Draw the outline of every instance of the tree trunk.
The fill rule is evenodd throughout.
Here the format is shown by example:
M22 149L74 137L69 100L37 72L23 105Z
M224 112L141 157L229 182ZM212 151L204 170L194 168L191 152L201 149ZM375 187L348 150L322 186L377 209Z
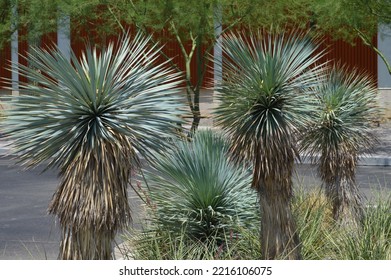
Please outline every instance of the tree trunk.
M334 184L330 185L326 188L326 195L332 204L333 210L333 218L339 223L343 226L355 226L359 225L363 215L363 211L362 198L360 194L357 186L355 182L345 176L337 177Z
M199 89L194 92L194 99L195 99L194 103L194 107L192 111L193 117L192 123L190 131L190 135L192 136L197 130L199 126L201 118L200 106L199 101L200 91Z
M362 198L358 189L355 178L355 173L357 158L355 155L338 155L337 157L324 159L322 160L323 164L323 172L322 177L324 184L325 192L327 197L332 204L333 210L333 218L339 223L344 226L357 226L361 221L363 214ZM333 165L329 163L333 161Z
M98 230L92 227L77 230L69 228L64 229L62 235L62 240L60 245L60 249L59 258L63 260L111 260L114 258L113 253L113 241L115 237L115 233L108 230Z
M267 260L280 259L300 259L300 243L291 209L292 187L292 176L295 154L293 138L286 134L284 140L278 145L274 145L273 140L266 141L255 149L256 154L253 173L253 180L252 187L258 190L261 214L261 250L262 258Z
M274 187L272 186L265 186L265 191L260 194L261 224L262 258L267 260L280 259L300 259L299 239L297 234L294 220L291 209L290 196L284 195L269 189Z
M192 112L193 116L192 126L191 127L190 134L193 135L198 128L201 120L200 101L200 93L204 78L206 68L204 56L202 53L202 42L203 34L201 33L197 35L196 44L196 55L197 77L197 81L195 86L193 86L193 95L194 95Z
M115 235L120 231L127 228L131 219L131 214L127 190L131 171L137 163L135 154L129 141L123 137L117 136L118 144L108 142L96 144L96 153L88 152L80 152L69 164L64 166L60 173L60 185L54 194L48 209L49 213L57 216L62 230L62 238L59 259L80 259L84 260L113 259L113 244Z

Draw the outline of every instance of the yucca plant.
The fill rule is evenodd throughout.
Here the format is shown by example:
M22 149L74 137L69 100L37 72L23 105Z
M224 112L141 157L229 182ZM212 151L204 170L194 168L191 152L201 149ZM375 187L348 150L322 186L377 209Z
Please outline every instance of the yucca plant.
M153 223L161 229L176 234L183 232L191 242L204 242L215 241L225 243L225 236L235 232L235 228L239 226L252 227L257 218L256 193L250 189L251 177L247 170L235 165L228 157L228 145L222 136L208 130L206 131L199 131L191 142L183 141L176 143L174 150L170 151L159 157L154 163L151 170L146 172L146 179L148 183L150 199L156 207L153 214Z
M73 52L70 61L58 50L32 49L27 61L38 71L19 65L19 72L32 82L21 86L22 96L12 99L4 127L21 162L28 167L33 167L43 163L49 168L59 169L60 184L52 199L49 208L50 213L58 216L62 230L62 236L59 258L64 259L112 259L113 239L118 231L127 227L131 217L128 201L127 189L131 174L140 167L141 158L151 158L152 154L168 147L166 140L175 136L182 111L181 99L176 95L179 74L175 73L164 64L157 64L158 50L155 46L150 46L150 38L136 35L132 40L128 34L121 37L116 44L111 43L101 51L88 48L80 61Z
M219 104L215 112L216 124L222 128L230 138L233 153L238 160L243 159L251 162L253 167L252 187L258 192L261 212L261 238L263 259L275 259L284 255L291 259L300 258L299 242L291 210L290 202L292 195L292 174L294 161L298 156L296 148L296 132L307 123L312 110L311 98L307 91L316 80L315 74L320 68L314 66L321 54L315 54L316 46L302 34L296 33L264 37L259 33L250 35L247 40L245 36L230 34L223 38L222 48L225 58L222 66L225 77L217 90L217 97Z
M368 77L359 74L354 71L350 72L343 68L335 67L327 72L327 79L318 82L314 89L316 93L317 103L316 113L313 117L313 124L307 127L303 132L302 147L303 151L310 155L315 163L319 164L318 171L322 180L326 195L333 205L333 217L343 224L357 224L362 216L362 199L355 178L356 168L359 154L370 149L376 141L376 137L372 133L371 126L379 116L376 101L376 89Z

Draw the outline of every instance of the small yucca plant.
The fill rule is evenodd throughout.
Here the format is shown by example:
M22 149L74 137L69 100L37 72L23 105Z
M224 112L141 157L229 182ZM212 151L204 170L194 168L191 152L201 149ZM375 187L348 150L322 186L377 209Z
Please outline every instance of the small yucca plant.
M176 95L180 74L175 73L164 64L157 64L158 50L155 46L150 46L149 38L138 35L133 39L126 35L122 36L115 47L113 43L101 51L88 48L80 61L73 52L70 61L58 50L47 51L33 48L28 57L28 63L31 67L19 66L19 72L32 82L21 86L22 96L12 99L4 125L5 131L11 140L20 161L30 167L43 163L52 168L59 168L60 184L50 203L49 212L58 216L62 230L60 259L112 259L112 243L117 231L127 227L132 215L128 203L127 188L132 171L140 167L140 158L150 158L153 152L158 152L168 147L166 140L176 134L182 111L181 99Z
M314 91L316 92L317 108L316 112L313 116L313 124L308 126L304 131L301 143L303 150L314 159L315 163L319 164L318 170L328 199L332 202L334 218L345 224L358 223L362 215L362 199L355 180L356 167L359 154L369 150L376 142L376 138L371 129L372 124L379 116L376 99L376 89L369 78L354 71L349 72L345 69L335 67L327 72L327 79L322 78L315 86Z
M247 170L235 165L228 157L228 145L221 135L208 131L199 131L190 142L183 141L176 143L175 150L166 153L155 161L152 170L147 171L146 178L149 185L149 195L156 208L154 212L154 223L163 230L178 233L183 232L190 240L205 242L217 240L221 243L225 243L225 236L235 232L235 228L239 226L254 227L258 218L256 204L257 200L256 193L250 189L251 177Z

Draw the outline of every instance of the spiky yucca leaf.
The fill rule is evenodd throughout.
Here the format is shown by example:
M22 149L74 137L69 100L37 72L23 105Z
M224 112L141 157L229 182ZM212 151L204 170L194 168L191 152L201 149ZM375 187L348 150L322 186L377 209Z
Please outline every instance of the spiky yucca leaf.
M207 241L216 240L223 241L225 236L239 226L253 227L257 220L256 193L250 188L251 178L247 170L235 165L228 157L228 144L222 136L211 131L199 131L195 136L192 142L177 142L176 149L158 158L152 169L145 174L150 187L150 195L152 200L156 205L156 225L175 234L183 232L193 240Z
M4 108L1 102L0 103L0 123L4 117L4 111L3 113L4 109Z
M217 89L219 105L215 111L217 123L231 138L233 152L239 159L243 158L249 160L253 163L253 177L252 186L259 192L262 217L261 233L264 258L276 258L284 254L294 258L299 258L298 242L289 203L292 193L292 182L291 178L294 160L297 156L295 132L307 124L313 111L312 99L309 92L313 83L317 82L316 73L320 71L321 67L315 65L321 54L315 54L316 47L311 40L299 33L293 33L289 35L269 36L265 38L259 33L248 38L230 33L223 38L222 49L226 57L222 65L225 76L221 84Z
M302 150L312 157L319 166L318 170L324 184L327 196L333 203L334 218L342 220L355 219L360 218L362 210L361 198L356 185L355 172L359 153L370 150L376 142L376 137L372 134L371 125L379 116L376 99L376 89L369 78L354 71L349 72L343 68L335 67L327 72L328 78L318 82L314 90L317 94L317 109L313 119L313 123L304 130L302 142Z
M60 258L84 259L111 258L112 242L116 232L126 226L131 216L127 196L127 187L131 171L139 167L141 157L149 158L153 153L168 147L166 139L175 135L178 123L181 123L182 106L176 88L179 84L179 73L174 72L164 64L157 64L158 50L156 46L150 47L150 39L138 34L133 40L127 35L123 35L115 46L111 44L102 51L88 48L80 61L73 52L70 61L58 50L49 50L33 49L28 58L29 65L34 67L19 66L20 73L29 79L32 83L21 85L22 95L11 100L4 126L21 161L30 167L43 163L59 169L61 181L48 210L59 217L63 231Z

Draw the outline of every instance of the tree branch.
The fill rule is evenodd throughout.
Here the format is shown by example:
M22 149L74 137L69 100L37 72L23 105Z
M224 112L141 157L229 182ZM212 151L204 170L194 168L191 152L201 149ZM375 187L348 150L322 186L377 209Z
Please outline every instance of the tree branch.
M124 34L126 33L126 31L122 24L121 23L118 18L114 13L112 10L112 9L109 3L108 5L108 9L111 14L114 18L117 23Z
M369 38L367 38L365 34L357 28L354 28L354 29L357 33L365 45L369 46L382 60L385 64L390 75L391 75L391 66L387 59L381 51L373 44Z
M174 36L175 36L178 43L180 47L182 53L186 58L187 60L188 56L188 55L186 51L183 43L181 38L180 37L178 30L177 30L174 22L172 21L170 21L170 24L173 31Z

